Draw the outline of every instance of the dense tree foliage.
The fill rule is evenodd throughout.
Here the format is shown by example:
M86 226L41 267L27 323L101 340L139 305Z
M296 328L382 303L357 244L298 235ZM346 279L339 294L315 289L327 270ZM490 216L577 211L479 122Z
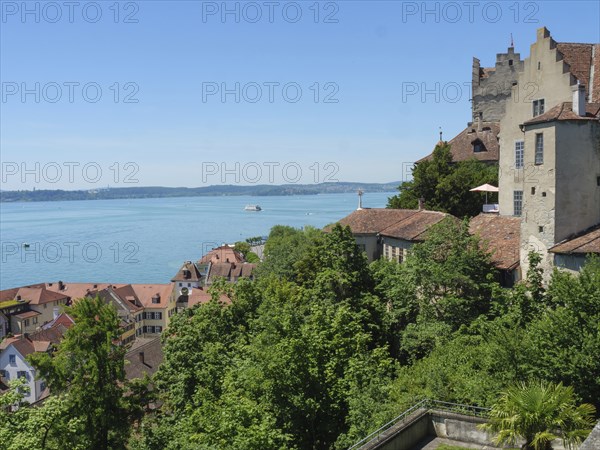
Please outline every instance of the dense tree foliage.
M414 246L403 264L381 260L370 264L356 245L349 229L336 225L327 234L311 228L301 230L280 226L272 229L256 281L241 280L234 285L220 280L211 287L212 300L176 314L162 336L165 359L152 381L161 407L148 412L140 402L148 395L144 384L122 384L122 350L114 345L116 316L97 302L82 303L75 312L77 324L54 356L33 358L56 395L39 409L21 408L13 413L0 412L0 438L12 436L2 448L36 448L44 438L47 448L90 448L123 447L131 423L137 423L127 445L132 449L341 449L349 446L424 397L487 407L503 404L502 395L521 385L569 386L569 404L590 403L600 407L600 260L591 258L579 276L555 271L546 287L537 255L531 254L528 278L509 290L497 285L489 256L483 252L476 237L469 235L466 222L450 218L431 228L425 241ZM14 387L1 398L4 405L18 403L19 390ZM221 293L226 293L232 303L220 303Z
M488 165L475 159L453 162L450 147L447 142L436 146L430 160L423 161L415 165L412 171L413 179L402 183L398 188L399 194L388 199L388 208L417 209L420 198L424 200L426 209L446 212L458 217L472 217L480 213L484 199L483 194L469 191L469 189L488 183L496 186L498 182L498 167L494 165Z

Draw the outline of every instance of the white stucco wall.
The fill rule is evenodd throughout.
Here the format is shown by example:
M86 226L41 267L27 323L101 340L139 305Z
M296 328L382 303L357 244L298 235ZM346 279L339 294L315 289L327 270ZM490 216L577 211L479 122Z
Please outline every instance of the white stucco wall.
M31 403L32 403L38 400L42 391L41 386L43 380L35 380L35 370L30 366L22 355L15 349L13 345L9 345L5 350L0 353L0 369L4 370L7 375L7 380L15 380L19 371L25 371L27 374L27 379L30 391L23 399ZM10 364L10 355L15 355L15 364Z

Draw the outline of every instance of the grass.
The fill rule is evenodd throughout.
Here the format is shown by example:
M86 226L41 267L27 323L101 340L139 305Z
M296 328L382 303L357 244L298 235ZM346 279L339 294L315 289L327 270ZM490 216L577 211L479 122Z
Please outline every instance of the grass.
M15 300L8 300L0 302L0 309L16 305L22 303Z

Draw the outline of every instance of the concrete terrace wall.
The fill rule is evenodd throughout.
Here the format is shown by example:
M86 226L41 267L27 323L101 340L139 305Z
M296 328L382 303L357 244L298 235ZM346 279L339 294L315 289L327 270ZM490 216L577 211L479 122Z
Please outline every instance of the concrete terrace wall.
M519 442L514 446L497 447L492 440L494 435L480 429L479 425L487 422L483 418L454 413L449 411L433 410L422 408L359 447L359 450L412 450L427 437L438 437L451 440L457 443L474 444L490 449L520 447L524 442ZM587 439L592 441L592 447L582 447L578 450L598 450L600 447L594 445L600 441L600 422L593 432L598 434ZM553 450L565 450L560 440L555 440L552 444Z

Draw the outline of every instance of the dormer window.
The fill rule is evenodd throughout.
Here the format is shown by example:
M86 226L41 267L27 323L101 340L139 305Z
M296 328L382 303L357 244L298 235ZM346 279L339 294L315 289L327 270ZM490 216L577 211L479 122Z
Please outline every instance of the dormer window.
M478 153L487 151L486 147L484 145L481 141L482 140L475 140L473 143L473 151L474 153Z

